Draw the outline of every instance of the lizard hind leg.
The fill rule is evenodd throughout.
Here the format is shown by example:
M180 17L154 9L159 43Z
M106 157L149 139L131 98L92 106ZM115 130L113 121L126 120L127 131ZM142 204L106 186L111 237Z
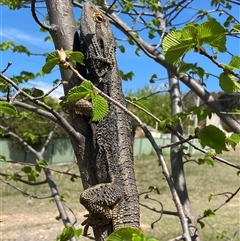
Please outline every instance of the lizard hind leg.
M89 212L88 216L87 214L87 218L82 224L82 225L86 225L94 227L101 227L107 225L111 222L112 218L112 210L115 205L120 201L123 196L122 188L117 184L115 183L101 183L87 189L80 195L80 202Z

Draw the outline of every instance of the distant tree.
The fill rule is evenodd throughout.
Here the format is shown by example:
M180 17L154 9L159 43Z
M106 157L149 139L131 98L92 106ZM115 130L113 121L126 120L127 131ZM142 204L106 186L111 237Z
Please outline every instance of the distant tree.
M0 124L4 126L8 126L8 130L18 135L24 141L31 145L32 147L37 149L42 147L49 133L53 128L55 124L54 122L45 117L32 112L20 107L17 107L17 111L18 115L16 116L7 116L1 113ZM59 112L63 112L59 105L58 100L50 97L46 97L44 101L45 103L54 109ZM8 138L13 146L20 148L25 148L24 145L14 138L8 135L3 131L1 134L3 138ZM52 139L69 138L67 134L62 128L57 128L54 133ZM27 100L26 103L30 103Z
M141 102L148 112L152 113L156 113L156 115L155 115L159 120L163 120L169 117L171 113L171 105L170 98L169 94L167 90L163 91L159 91L157 87L151 87L148 85L134 92L130 90L125 94L131 99L140 99L139 105ZM128 108L136 115L145 123L149 126L155 128L156 124L156 120L154 119L150 116L144 111L130 104L128 104Z

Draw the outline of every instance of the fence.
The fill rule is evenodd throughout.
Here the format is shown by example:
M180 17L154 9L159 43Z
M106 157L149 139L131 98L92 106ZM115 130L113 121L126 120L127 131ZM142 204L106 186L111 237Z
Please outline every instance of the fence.
M75 155L73 150L69 139L58 139L52 141L48 146L44 155L44 159L51 164L57 164L70 162L75 160ZM31 153L27 151L20 149L14 148L7 139L0 139L0 155L5 156L6 160L10 160L16 162L31 163L35 163L36 157ZM147 138L134 138L134 156L149 155L154 151L152 146ZM170 138L155 138L156 143L159 145L165 145L170 143ZM170 148L165 148L167 149L163 149L163 154L168 155L170 154ZM5 162L0 162L0 168L5 166Z

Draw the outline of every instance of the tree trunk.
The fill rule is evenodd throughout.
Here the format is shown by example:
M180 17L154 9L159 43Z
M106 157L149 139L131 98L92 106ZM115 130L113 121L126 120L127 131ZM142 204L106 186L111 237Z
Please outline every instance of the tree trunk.
M72 0L47 0L46 3L49 15L50 27L51 25L52 29L50 33L53 39L54 44L56 49L62 49L67 50L80 51L79 35L77 30L75 17L74 19ZM88 119L82 115L78 115L73 112L70 112L70 118L71 124L74 128L79 134L79 139L77 140L70 135L72 145L76 156L83 185L84 189L97 184L94 172L92 168L94 166L94 162L96 153L93 143L92 138L92 130ZM70 70L60 69L61 73L61 76L64 81L68 81L68 85L64 85L64 90L65 96L71 88L80 84L82 82ZM112 231L112 225L102 228L94 229L95 239L99 241L105 239ZM83 66L77 66L78 70L83 77L85 78L86 72Z
M190 202L187 189L185 176L184 171L183 160L181 151L178 150L178 146L174 145L171 149L170 155L171 161L172 176L174 184L184 210L185 214L189 221L189 229L192 241L200 241L200 239L196 227L197 223L192 211ZM179 87L179 81L175 77L175 76L168 72L170 90L171 108L172 112L172 116L182 112L181 95ZM177 135L171 134L171 143L175 143L175 142L179 141ZM182 126L180 123L175 129L181 134L183 133Z

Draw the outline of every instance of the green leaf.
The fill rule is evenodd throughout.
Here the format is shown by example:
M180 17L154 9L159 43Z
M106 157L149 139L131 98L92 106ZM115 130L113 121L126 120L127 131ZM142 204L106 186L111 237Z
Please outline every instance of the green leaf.
M70 179L72 182L75 182L75 179L79 178L74 174L73 173Z
M233 56L229 64L229 66L230 66L235 69L240 69L240 57L238 56Z
M142 50L138 47L137 47L135 51L135 54L138 56L140 56L139 52Z
M61 233L61 234L58 235L56 240L59 241L68 241L75 236L78 237L81 235L82 231L81 229L76 229L73 227L64 227Z
M127 73L124 73L124 72L120 70L119 72L122 79L127 81L128 80L132 80L133 76L134 76L134 72L131 71Z
M32 93L31 93L33 97L40 97L44 95L44 94L43 90L36 88L32 88Z
M75 51L70 53L71 58L71 62L73 60L81 64L81 65L85 65L84 62L84 56L82 52ZM66 52L67 55L68 53L68 51L64 51Z
M156 192L159 196L160 195L160 191L158 187L154 186L150 186L149 185L148 190Z
M1 155L0 156L0 161L5 162L7 161L5 156Z
M44 168L44 167L48 166L48 162L44 160L37 160L36 163L37 161L37 165L39 165L39 166Z
M222 153L223 149L224 151L228 151L228 149L226 147L226 137L225 133L218 128L212 125L210 125L205 127L197 133L197 135L201 144L203 148L206 146L215 149L216 153Z
M68 92L67 98L67 102L72 102L70 101L78 100L83 98L88 100L95 96L93 85L91 81L85 80L80 84L80 85L73 88Z
M53 58L47 61L43 67L42 66L42 71L46 74L50 73L55 66L59 63L59 58L57 57L58 58Z
M211 19L197 26L199 42L199 46L198 47L202 46L203 44L207 44L221 52L225 52L226 50L226 31L224 27L222 27L220 23L215 20L216 19L211 18Z
M66 202L66 197L62 195L60 197L60 201L62 202Z
M231 75L228 75L224 73L220 74L219 80L219 84L223 91L228 92L226 93L230 93L239 92L240 90L240 83L236 81L235 77Z
M57 51L55 51L48 53L48 55L46 57L46 62L53 59L58 58L59 58Z
M162 45L166 60L171 63L176 64L179 60L181 56L182 56L190 50L195 48L200 49L203 44L207 44L221 52L226 51L226 37L225 35L226 31L216 20L211 18L211 19L197 26L191 23L187 25L181 30L174 30L169 33L163 40Z
M119 50L123 53L125 53L125 47L123 45L119 45L121 46L118 46Z
M15 52L22 53L26 53L29 57L31 54L31 53L25 46L21 45L15 45L12 50L15 54Z
M25 173L28 174L32 171L32 168L29 166L25 166L20 169Z
M149 82L151 83L155 83L155 79L157 79L157 74L153 74L150 78Z
M173 30L164 38L162 43L163 51L165 55L166 60L171 63L175 64L179 61L180 57L189 51L189 50L194 48L195 46L195 44L191 41L193 40L184 40L186 41L181 40L181 34L182 32L178 30Z
M24 166L24 167L20 169L23 171L26 175L27 173L28 181L35 182L37 177L39 176L39 173L34 170L29 166Z
M0 49L1 51L5 51L11 49L14 45L15 47L15 43L12 41L5 41L0 44Z
M202 230L205 226L205 223L201 221L198 220L199 225L200 224Z
M218 239L224 239L224 237L226 237L227 232L225 230L223 231L222 232L217 234L216 237Z
M198 121L200 121L204 120L211 114L211 110L205 108L205 109L201 107L193 106L195 107L192 107L188 109L188 113L189 113L193 112L192 113L197 115Z
M149 40L150 39L152 39L156 37L155 34L155 30L154 29L150 29L148 33Z
M106 241L130 241L134 240L141 241L145 241L146 239L145 235L139 229L131 227L123 227L114 231L111 235L107 237Z
M235 25L231 28L237 32L240 32L240 24L237 24Z
M4 113L6 115L12 115L16 116L17 114L17 109L11 104L5 101L0 101L0 112Z
M215 212L214 211L210 209L206 209L205 211L204 209L204 216L212 218L215 217Z
M235 148L239 143L240 145L240 134L238 133L232 133L231 136L227 137L226 139L228 144L231 145L234 150L235 150Z
M31 139L29 140L34 141L36 137L33 133L29 132L25 132L23 135L24 138L27 139Z
M214 166L213 159L210 157L206 157L205 155L205 158L201 159L203 158L199 158L198 161L198 163L199 165L206 164L209 166Z
M212 200L213 194L211 193L208 197L208 201L210 202Z
M150 102L148 98L144 96L139 98L138 98L134 96L129 96L131 97L126 97L126 99L136 104L145 109L149 111L150 109Z
M98 95L97 95L92 99L93 107L93 114L91 120L91 122L94 122L102 120L108 113L108 104L106 100L102 97Z

